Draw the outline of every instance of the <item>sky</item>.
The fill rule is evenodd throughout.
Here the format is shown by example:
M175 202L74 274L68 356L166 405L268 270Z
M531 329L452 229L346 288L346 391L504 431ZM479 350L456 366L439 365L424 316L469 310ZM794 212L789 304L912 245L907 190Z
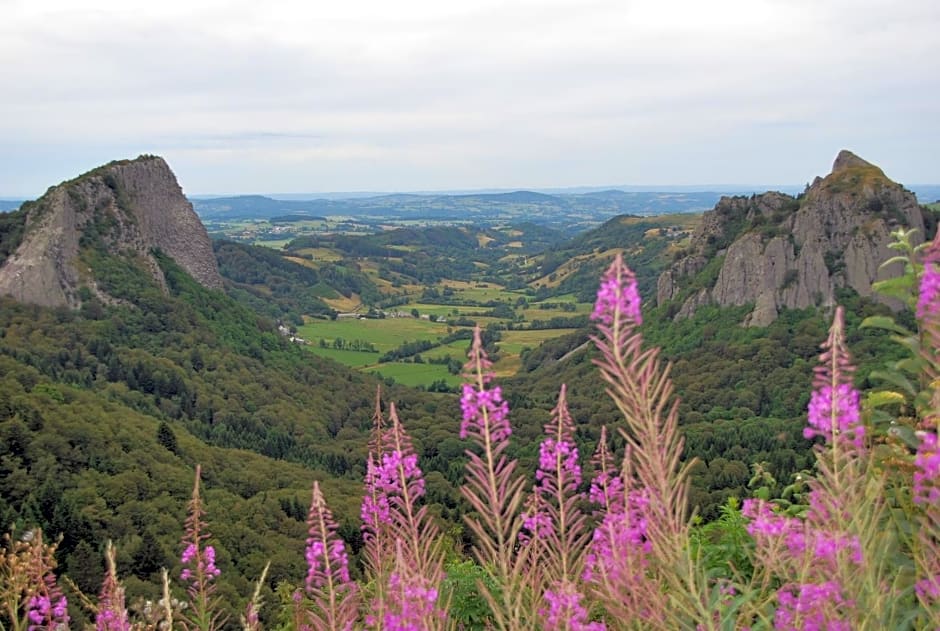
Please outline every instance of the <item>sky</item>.
M36 197L49 187L108 161L150 153L165 157L187 194L395 191L614 185L802 184L828 172L839 149L847 148L883 168L889 177L906 184L940 183L940 3L936 0L319 0L147 0L0 0L0 197Z

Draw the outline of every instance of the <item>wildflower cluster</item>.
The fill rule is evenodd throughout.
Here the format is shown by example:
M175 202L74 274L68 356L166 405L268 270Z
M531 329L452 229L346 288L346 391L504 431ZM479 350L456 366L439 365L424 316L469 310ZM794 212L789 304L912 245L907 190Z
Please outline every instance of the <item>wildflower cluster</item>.
M198 581L200 576L205 577L204 580L209 581L218 576L222 573L215 565L215 549L212 545L205 546L201 551L198 543L192 542L187 545L181 556L181 563L185 566L181 573L180 578L184 581Z
M932 319L940 315L940 242L934 241L928 249L923 261L924 266L919 285L919 294L916 309L916 314L918 318L923 320Z
M512 433L508 417L509 411L508 404L503 400L501 386L490 386L493 377L490 372L492 364L487 357L483 348L482 339L477 331L470 353L470 360L465 368L465 376L470 383L463 384L460 402L462 415L459 434L461 439L473 438L482 440L486 436L497 444L508 440Z
M424 581L415 581L394 572L389 578L389 609L384 616L381 628L387 631L411 631L425 628L424 622L444 612L437 612L436 607L438 596L438 589Z
M558 591L546 590L544 597L548 607L540 611L546 631L605 631L606 625L601 622L589 622L588 614L581 602L582 596L578 593L570 589L566 591Z
M920 437L920 441L914 463L915 469L913 476L913 491L914 501L921 504L930 505L940 503L940 449L937 434L932 432L923 432Z
M336 535L337 526L326 503L318 482L314 482L308 518L308 536L305 553L308 569L305 581L306 593L312 605L308 611L299 613L304 625L317 630L350 628L356 619L358 606L358 590L350 578L348 557L343 540Z

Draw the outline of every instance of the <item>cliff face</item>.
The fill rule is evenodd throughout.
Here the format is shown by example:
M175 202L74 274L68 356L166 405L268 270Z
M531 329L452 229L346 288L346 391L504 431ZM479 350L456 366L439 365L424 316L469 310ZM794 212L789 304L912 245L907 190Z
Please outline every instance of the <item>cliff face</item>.
M79 289L83 285L106 301L110 298L95 284L94 271L81 262L81 251L92 243L114 254L137 258L144 262L157 282L165 286L163 275L151 252L156 248L171 257L197 281L208 288L221 288L222 283L207 233L165 161L159 157L143 156L135 160L111 163L51 189L29 208L23 238L18 249L0 265L0 294L9 295L21 301L47 306L80 306Z
M919 229L918 238L922 240L924 231L923 215L914 195L888 179L880 169L845 150L836 158L831 174L814 182L800 200L778 193L767 193L750 198L722 198L713 211L707 211L687 253L659 277L657 299L660 305L681 295L692 278L700 274L715 257L721 257L715 278L698 279L705 286L687 295L676 317L688 317L703 303L725 306L756 305L745 324L764 327L776 318L781 308L800 308L832 304L837 288L850 287L863 296L870 296L872 282L898 274L899 270L879 269L880 264L890 257L890 232L899 227Z

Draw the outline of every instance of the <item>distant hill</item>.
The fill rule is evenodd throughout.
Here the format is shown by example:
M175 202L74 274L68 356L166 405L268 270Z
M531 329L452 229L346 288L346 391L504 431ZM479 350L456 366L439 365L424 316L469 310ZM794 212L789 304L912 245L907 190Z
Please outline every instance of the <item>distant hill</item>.
M700 212L712 207L724 193L707 191L656 192L609 190L600 192L550 194L528 191L442 195L438 194L395 194L343 199L281 200L256 195L207 199L195 197L192 202L198 214L206 221L231 221L280 218L287 216L318 218L333 216L348 216L362 221L370 220L380 224L383 220L412 221L425 220L456 224L472 223L479 228L500 224L528 222L570 232L578 232L594 227L615 216L627 214L647 216L668 213Z

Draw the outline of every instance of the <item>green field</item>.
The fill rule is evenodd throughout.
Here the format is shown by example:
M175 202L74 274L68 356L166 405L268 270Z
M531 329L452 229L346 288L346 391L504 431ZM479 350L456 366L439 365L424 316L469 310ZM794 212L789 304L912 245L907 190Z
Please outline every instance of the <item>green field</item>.
M440 378L452 386L460 382L459 376L451 375L445 365L414 363L407 361L377 364L380 355L397 348L406 342L422 340L436 342L457 329L452 324L409 317L370 319L341 318L336 320L312 320L298 329L298 334L309 342L311 351L367 372L378 372L403 384L413 386L427 386ZM574 331L569 328L501 331L500 358L493 368L502 376L514 375L521 367L520 353L526 348L536 348L544 341ZM422 315L430 315L453 321L457 316L469 318L483 328L492 323L507 324L506 319L480 315L489 311L492 307L455 305L421 301L390 308L408 314L415 308ZM476 285L446 281L438 289L448 286L454 292L448 299L456 301L493 301L508 302L514 306L523 293L508 291L495 284ZM572 311L559 307L539 308L542 303L534 302L523 308L514 308L515 313L523 318L522 327L534 320L546 321L555 317L570 318L590 313L590 303L578 303L573 295L553 297L544 303L573 304L576 308ZM450 357L461 362L465 361L469 340L458 341L422 352L421 357L426 360ZM348 344L358 340L373 345L379 353L368 353L334 348L336 339Z
M380 355L379 353L374 353L328 348L321 348L315 344L305 347L317 356L327 357L345 365L355 368L376 364Z
M381 364L371 368L367 372L377 372L385 378L391 377L398 383L414 387L421 386L427 386L433 382L443 379L448 385L453 387L457 386L463 381L459 375L453 375L449 373L446 366L433 364L417 364L400 362Z
M442 358L449 355L451 358L459 360L463 362L467 359L468 350L470 345L470 340L460 340L432 349L420 354L424 359L433 359Z
M447 335L447 325L409 317L401 318L371 319L357 319L353 318L332 320L313 320L309 323L298 327L298 334L316 347L323 338L330 346L338 337L348 342L359 339L373 344L379 352L387 352L408 341L423 340L436 340Z

